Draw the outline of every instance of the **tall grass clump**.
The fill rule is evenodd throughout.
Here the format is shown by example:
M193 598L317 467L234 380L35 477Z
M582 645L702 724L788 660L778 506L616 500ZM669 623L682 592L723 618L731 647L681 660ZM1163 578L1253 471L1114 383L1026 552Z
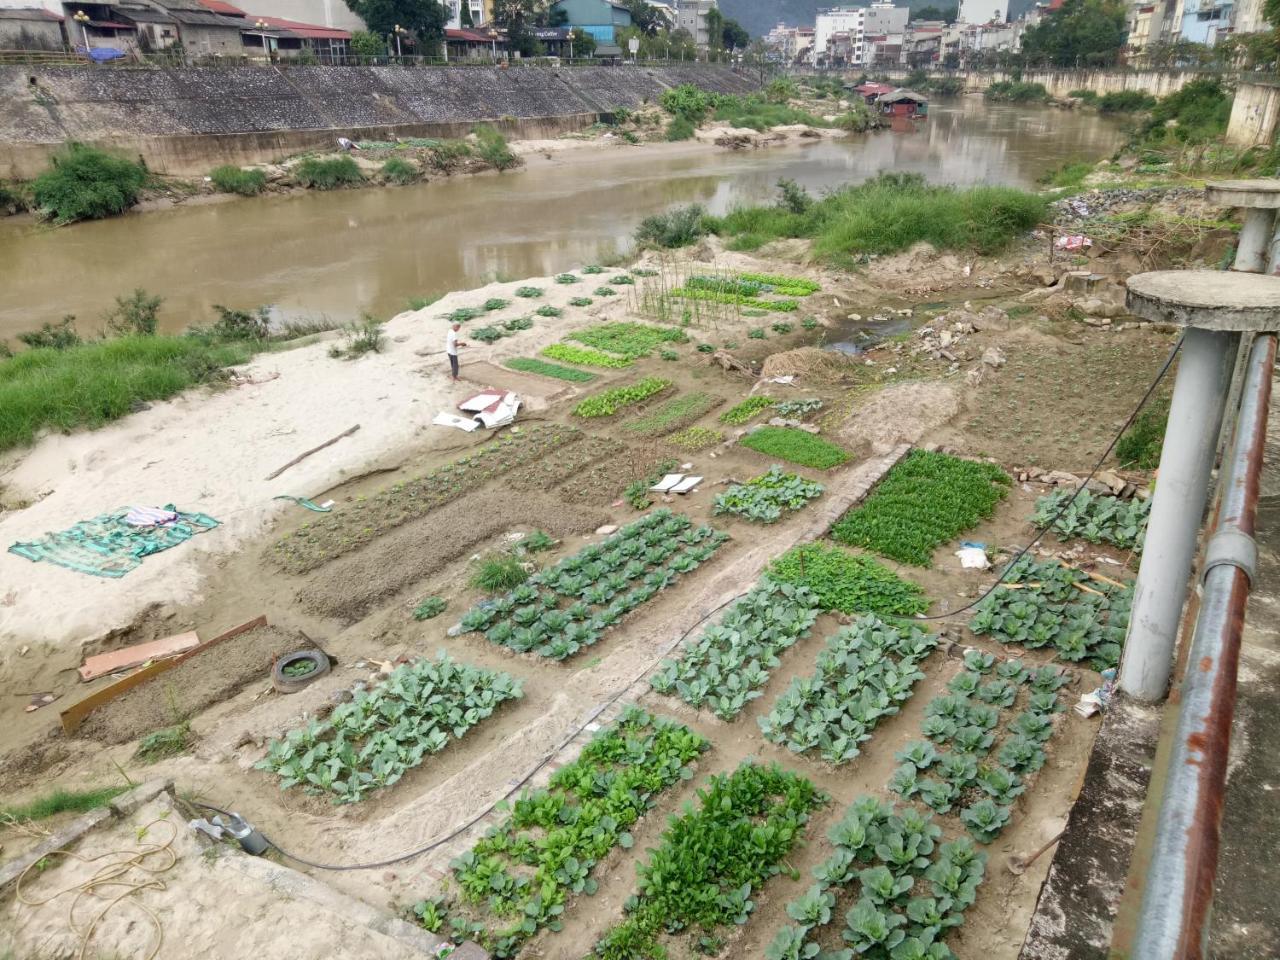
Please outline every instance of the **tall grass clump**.
M1016 80L1007 80L994 82L984 92L985 99L993 101L1018 103L1043 102L1049 100L1049 94L1043 84Z
M1078 99L1090 105L1096 105L1099 99L1099 95L1095 91L1087 89L1077 89L1069 92L1067 97Z
M298 163L293 172L295 182L304 187L322 190L328 190L363 182L364 177L354 159L348 156L322 158L306 158Z
M490 594L500 593L513 589L528 580L528 572L513 554L501 552L493 552L484 556L477 562L472 579L473 586Z
M150 336L157 332L159 310L164 300L160 297L148 294L143 288L137 288L127 296L116 296L114 305L104 318L108 332L114 335L129 335Z
M215 168L210 174L210 178L215 188L222 192L237 194L243 196L254 196L259 194L265 189L266 175L263 170L245 169L232 165L225 165Z
M506 138L496 129L487 125L480 125L475 128L474 133L478 143L476 154L484 161L500 171L506 170L519 164L520 160L510 149Z
M1157 99L1142 91L1126 90L1107 94L1097 99L1097 105L1100 112L1105 114L1132 113L1151 109L1157 103Z
M1094 168L1092 163L1082 161L1065 163L1043 175L1038 179L1039 183L1056 188L1076 188L1082 186L1084 181Z
M744 96L728 96L720 98L714 114L714 119L728 123L733 126L753 129L759 132L764 132L776 126L802 124L818 127L831 126L828 122L805 111L795 109L785 104L772 102L758 95Z
M75 320L74 315L66 315L57 324L46 322L37 330L17 334L17 339L26 346L35 349L41 348L57 350L64 350L82 344L82 339L74 326Z
M692 121L684 117L674 117L669 124L664 138L670 142L684 141L693 138L696 128Z
M43 216L61 223L102 218L120 214L136 204L147 179L147 172L141 164L111 155L101 150L72 142L53 158L53 167L38 176L32 186L32 193L37 207Z
M860 254L887 254L905 250L922 240L941 250L964 250L987 254L998 252L1016 237L1038 225L1045 215L1047 200L1034 194L1012 188L985 186L964 188L928 185L919 174L884 174L860 185L839 190L814 201L804 212L795 212L786 204L740 208L709 224L722 237L748 237L757 244L780 238L813 238L815 254L839 265Z
M655 247L671 249L690 245L706 234L704 207L694 204L645 218L635 232L636 243L641 247Z
M67 432L79 427L97 427L131 413L139 403L166 399L192 386L221 378L226 367L246 361L252 353L251 345L208 342L194 336L128 336L68 346L64 349L37 347L0 361L0 451L32 443L43 428Z
M418 169L409 161L399 157L392 157L385 162L380 171L382 178L388 182L402 185L410 183L418 179L419 173Z
M0 821L26 822L46 819L67 812L82 813L105 805L116 797L130 789L127 785L86 790L71 790L56 788L26 803L0 807Z

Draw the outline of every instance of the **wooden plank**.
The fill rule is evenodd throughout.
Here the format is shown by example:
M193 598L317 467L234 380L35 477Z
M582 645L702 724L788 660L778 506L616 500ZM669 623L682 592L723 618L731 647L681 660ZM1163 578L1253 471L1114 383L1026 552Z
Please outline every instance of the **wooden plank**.
M177 657L153 663L93 693L59 713L64 733L68 735L74 733L94 710L159 675L173 669L189 659L223 642L251 630L266 626L267 622L264 614L200 645Z
M82 681L88 681L153 661L182 654L200 645L200 639L194 630L157 640L134 645L106 653L86 658L79 671Z

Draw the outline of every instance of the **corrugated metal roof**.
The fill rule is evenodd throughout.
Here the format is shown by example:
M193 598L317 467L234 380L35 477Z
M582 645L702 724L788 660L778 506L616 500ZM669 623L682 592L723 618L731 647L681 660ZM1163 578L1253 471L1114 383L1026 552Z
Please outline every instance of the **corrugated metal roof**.
M447 39L467 42L490 43L499 38L492 35L466 29L446 29L446 35Z
M321 39L348 40L352 37L349 31L323 26L304 23L276 17L247 14L247 18L250 24L256 24L259 20L265 22L271 27L286 34L307 39Z
M244 10L229 3L224 0L200 0L201 4L212 12L235 17L243 17L247 16Z
M45 20L55 22L62 22L65 18L42 8L0 8L0 19L19 20Z

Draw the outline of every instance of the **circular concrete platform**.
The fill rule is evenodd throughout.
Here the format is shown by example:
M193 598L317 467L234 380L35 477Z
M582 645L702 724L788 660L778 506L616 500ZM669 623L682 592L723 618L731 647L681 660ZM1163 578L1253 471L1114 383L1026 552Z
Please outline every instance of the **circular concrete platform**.
M1206 198L1209 202L1224 206L1267 209L1280 208L1280 179L1249 179L1206 183Z
M1160 271L1138 274L1128 278L1126 307L1131 314L1148 320L1217 331L1272 332L1280 330L1280 278L1259 274L1209 270L1187 270L1183 271Z

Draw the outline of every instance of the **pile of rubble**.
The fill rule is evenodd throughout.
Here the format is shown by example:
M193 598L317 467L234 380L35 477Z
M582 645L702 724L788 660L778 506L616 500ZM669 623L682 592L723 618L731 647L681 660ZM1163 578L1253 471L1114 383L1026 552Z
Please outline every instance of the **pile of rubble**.
M1086 483L1087 489L1093 494L1130 498L1145 499L1150 496L1150 489L1144 480L1131 480L1112 470L1101 470ZM1015 478L1022 483L1032 482L1050 486L1077 489L1085 482L1084 478L1069 472L1059 470L1047 471L1041 468L1029 467L1014 471Z
M1052 205L1055 223L1063 226L1076 225L1135 204L1175 200L1203 200L1204 190L1188 187L1154 187L1144 189L1123 188L1097 189L1056 201Z

